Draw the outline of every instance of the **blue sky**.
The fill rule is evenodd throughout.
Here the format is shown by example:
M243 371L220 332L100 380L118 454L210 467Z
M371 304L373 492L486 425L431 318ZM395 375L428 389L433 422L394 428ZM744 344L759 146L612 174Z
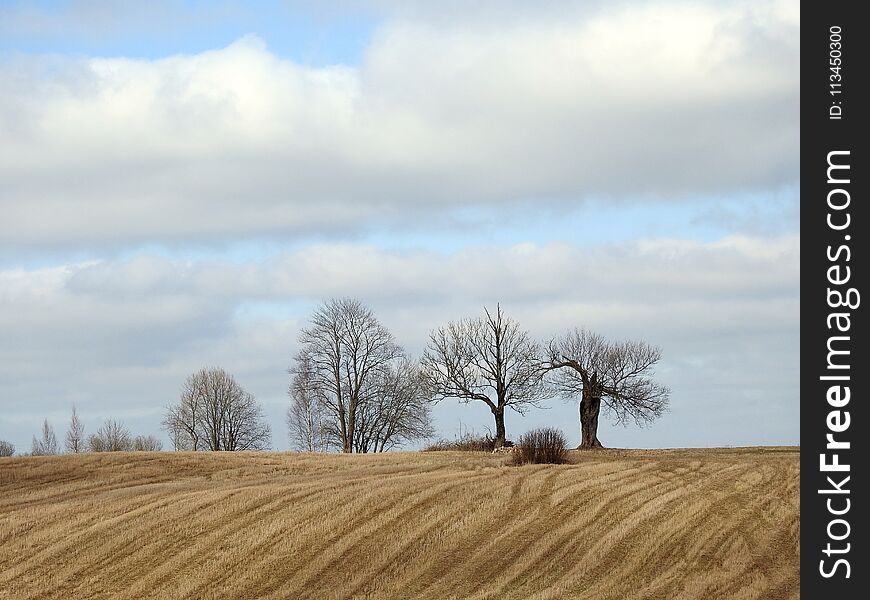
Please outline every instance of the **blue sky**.
M372 7L338 10L319 10L312 4L275 1L243 2L149 2L134 6L124 2L64 1L14 2L5 3L2 13L4 22L0 50L7 53L54 54L81 56L117 56L153 59L175 54L194 54L225 46L252 32L262 39L275 54L311 66L358 63L377 23L377 11Z
M798 3L782 0L755 3L650 1L621 3L421 2L282 2L87 2L9 2L0 6L0 397L0 435L25 451L44 417L61 432L73 403L92 430L106 417L120 418L139 433L158 433L163 407L174 399L186 375L204 365L221 364L261 400L272 422L276 448L286 449L287 367L308 314L323 298L354 295L372 306L410 352L420 354L430 329L499 302L540 340L575 326L587 326L615 338L642 338L663 348L660 376L673 390L672 411L650 429L604 427L604 444L650 447L798 443L799 186ZM556 400L549 409L509 418L510 435L539 424L555 424L577 438L575 406ZM435 408L441 435L489 425L485 409L446 402Z

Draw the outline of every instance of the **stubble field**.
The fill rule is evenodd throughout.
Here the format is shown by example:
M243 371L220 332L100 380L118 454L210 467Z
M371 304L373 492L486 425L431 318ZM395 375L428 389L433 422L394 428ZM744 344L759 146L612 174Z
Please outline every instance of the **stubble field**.
M799 452L797 448L573 452L570 465L509 467L505 456L470 453L399 453L349 456L264 453L121 453L0 459L0 599L53 598L241 598L561 599L799 599Z

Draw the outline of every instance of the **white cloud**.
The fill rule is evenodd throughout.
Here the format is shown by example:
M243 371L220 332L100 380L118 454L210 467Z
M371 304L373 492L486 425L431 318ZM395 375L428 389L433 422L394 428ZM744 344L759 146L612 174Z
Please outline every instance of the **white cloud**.
M223 49L156 60L109 58L6 57L0 64L0 233L4 245L134 244L152 240L190 240L280 234L304 235L355 229L389 221L430 223L454 209L471 206L503 207L512 201L564 202L599 196L613 200L668 199L776 186L797 180L799 129L797 22L779 3L719 4L655 2L563 12L553 8L523 22L417 18L413 12L386 22L376 32L360 66L311 68L275 56L255 37L247 37Z

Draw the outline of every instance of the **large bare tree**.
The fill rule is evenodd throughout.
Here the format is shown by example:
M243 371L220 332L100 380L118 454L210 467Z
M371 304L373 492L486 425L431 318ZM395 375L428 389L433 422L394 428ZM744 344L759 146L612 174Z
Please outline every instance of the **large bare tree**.
M84 430L84 426L77 414L75 406L73 405L69 428L66 434L65 442L66 450L71 453L78 453L84 451L85 447Z
M243 451L269 449L271 441L271 430L265 419L261 408L252 395L244 390L229 373L219 368L204 368L187 378L183 387L179 403L168 407L163 423L164 427L168 432L176 450Z
M343 452L353 452L358 418L367 387L391 363L401 357L403 351L390 332L375 316L371 310L355 299L343 298L326 301L313 313L309 325L299 334L300 349L295 358L296 365L304 363L309 365L313 385L318 391L319 399L330 416L333 427L332 435Z
M485 308L483 317L460 320L434 330L430 335L430 342L422 358L422 362L429 390L436 402L446 398L455 398L464 403L479 401L487 405L495 420L495 447L503 446L505 441L505 409L510 408L521 414L552 395L543 381L543 361L541 348L515 320L505 316L499 305L494 314Z
M645 425L661 416L667 408L669 400L669 389L653 380L653 368L661 359L661 349L641 341L612 342L597 334L581 329L575 329L560 338L553 339L548 346L547 369L553 372L556 389L565 397L579 398L579 414L581 433L581 448L598 448L603 447L597 436L599 417L602 404L612 413L619 424L633 421L639 425Z
M59 451L57 439L53 428L45 418L41 431L40 439L33 435L32 442L31 454L35 456L56 455Z

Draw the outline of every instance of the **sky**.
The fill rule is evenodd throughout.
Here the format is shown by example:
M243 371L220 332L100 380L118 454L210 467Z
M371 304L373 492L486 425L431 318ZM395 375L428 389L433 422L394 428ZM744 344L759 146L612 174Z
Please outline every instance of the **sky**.
M665 447L799 444L799 2L629 0L622 2L416 1L232 2L83 0L0 3L0 436L26 453L44 418L63 436L74 404L91 433L108 417L123 421L134 434L157 434L165 407L177 400L184 378L204 366L222 366L261 402L272 427L274 449L287 450L288 369L305 321L322 300L354 296L370 306L411 354L419 357L433 328L499 304L540 341L581 326L616 340L641 339L662 348L656 378L671 388L670 412L647 428L615 426L605 415L598 436L607 447ZM508 437L544 424L562 428L573 445L579 441L576 401L555 398L543 409L507 417ZM486 406L445 400L434 407L435 425L444 439L493 426Z

